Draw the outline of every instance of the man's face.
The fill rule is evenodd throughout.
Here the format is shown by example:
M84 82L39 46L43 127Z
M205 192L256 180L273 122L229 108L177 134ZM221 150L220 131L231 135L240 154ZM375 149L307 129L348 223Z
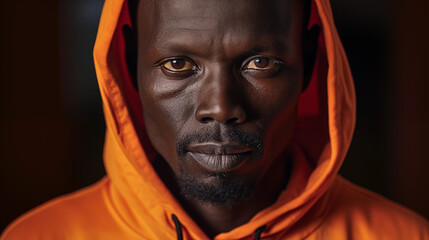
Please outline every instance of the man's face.
M270 1L252 0L159 0L141 3L138 12L138 56L137 71L138 87L143 109L146 130L153 145L173 171L185 196L209 202L235 202L250 196L258 184L275 180L270 178L274 163L284 161L290 144L296 118L297 105L302 86L303 67L301 43L302 29L302 8L299 0L274 0Z

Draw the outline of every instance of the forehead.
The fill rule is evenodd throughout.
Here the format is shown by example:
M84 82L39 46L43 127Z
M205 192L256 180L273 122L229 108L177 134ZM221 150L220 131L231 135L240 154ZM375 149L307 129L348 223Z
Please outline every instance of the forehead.
M153 0L145 2L141 0L143 2L139 5L138 16L138 21L139 37L155 42L161 48L165 45L171 46L178 42L186 42L192 45L196 45L204 43L207 47L214 47L214 45L224 45L228 42L236 45L245 44L246 41L251 41L272 42L272 45L276 45L276 40L294 37L298 32L295 26L301 26L302 16L302 8L300 0Z
M161 20L165 21L167 25L179 25L186 27L204 30L209 29L221 28L227 25L233 28L239 26L248 25L255 29L259 29L267 31L283 31L277 27L282 23L290 21L291 14L297 11L291 11L294 7L291 0L225 0L170 0L167 2L162 0L159 7Z

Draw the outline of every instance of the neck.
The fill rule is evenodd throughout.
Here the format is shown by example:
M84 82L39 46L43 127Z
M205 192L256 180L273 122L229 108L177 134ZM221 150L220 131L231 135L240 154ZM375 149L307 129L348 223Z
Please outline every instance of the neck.
M178 199L181 203L183 207L206 234L211 238L221 233L227 232L244 224L250 221L252 217L265 208L273 204L277 199L279 195L286 185L289 177L290 161L285 161L285 158L280 158L273 163L261 180L250 198L230 205L222 204L214 204L205 202L195 199L186 198L181 195L173 176L171 178L171 173L161 172L157 170L168 169L166 166L154 166L167 186ZM155 161L158 162L166 162L164 161Z

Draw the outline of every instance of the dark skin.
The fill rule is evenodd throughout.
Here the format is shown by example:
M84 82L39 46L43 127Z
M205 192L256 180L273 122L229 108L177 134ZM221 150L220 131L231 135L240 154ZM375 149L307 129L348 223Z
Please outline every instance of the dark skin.
M213 237L220 233L229 231L247 222L257 213L275 202L281 191L285 188L293 161L289 161L291 141L296 118L298 100L304 84L311 72L318 32L311 34L303 33L303 3L297 0L273 0L269 1L247 0L157 0L140 3L137 14L137 66L137 84L143 108L146 130L152 144L161 157L155 163L155 168L168 187L209 237ZM199 184L213 188L221 188L222 174L230 181L253 185L251 195L231 203L213 202L183 195L179 189L178 179L185 176L195 179ZM261 139L262 150L248 141L233 137L235 129ZM207 137L186 142L181 153L177 143L193 133L207 133Z

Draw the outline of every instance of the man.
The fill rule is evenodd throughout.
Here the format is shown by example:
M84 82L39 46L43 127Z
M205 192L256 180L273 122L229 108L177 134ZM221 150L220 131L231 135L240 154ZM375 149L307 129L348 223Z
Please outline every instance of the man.
M108 176L98 183L88 188L52 201L23 216L6 230L1 239L429 239L429 224L423 218L375 194L351 184L337 175L351 140L355 118L355 101L353 84L347 61L335 29L328 1L274 0L141 0L137 3L109 0L105 4L94 54L107 125L104 159Z

